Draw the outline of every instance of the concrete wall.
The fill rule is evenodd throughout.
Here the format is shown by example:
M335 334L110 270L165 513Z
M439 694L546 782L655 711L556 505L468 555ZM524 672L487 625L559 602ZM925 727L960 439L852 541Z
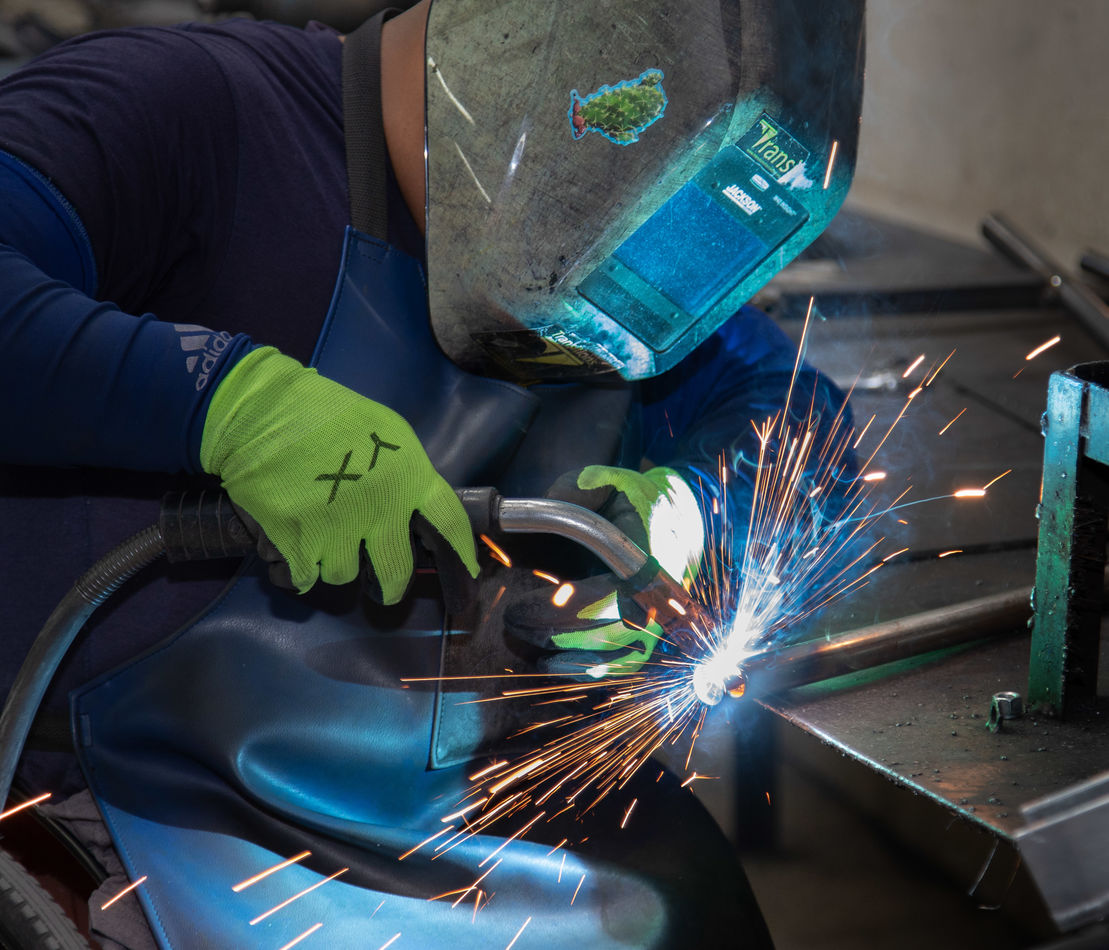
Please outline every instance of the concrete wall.
M976 242L980 220L990 211L1002 211L1068 268L1075 269L1080 251L1092 247L1109 254L1109 8L1109 0L868 0L868 65L859 162L850 201L853 205Z

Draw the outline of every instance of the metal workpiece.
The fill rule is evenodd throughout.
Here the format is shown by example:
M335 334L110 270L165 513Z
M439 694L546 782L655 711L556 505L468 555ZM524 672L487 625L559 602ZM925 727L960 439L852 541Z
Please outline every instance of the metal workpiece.
M1096 698L1100 627L1109 507L1109 366L1109 362L1079 364L1066 372L1053 373L1049 383L1047 410L1043 416L1044 456L1037 553L1035 609L1027 695L1029 707L1046 714L1062 716L1068 708L1089 706Z
M725 683L726 688L742 688L746 696L759 697L998 634L1023 632L1031 612L1029 589L999 593L865 627L826 639L811 640L788 647L749 656L742 661L737 672L743 675Z
M1109 308L1092 289L1072 277L1020 232L1003 215L995 213L985 218L982 224L982 234L1010 260L1038 274L1045 282L1045 296L1049 302L1056 301L1074 315L1105 349L1109 351Z
M1017 832L1016 838L1023 861L1029 869L1059 929L1067 931L1104 918L1109 911L1109 891L1106 887L1106 855L1109 851L1109 773L1104 773L1064 791L1024 805L1021 811L1027 825Z

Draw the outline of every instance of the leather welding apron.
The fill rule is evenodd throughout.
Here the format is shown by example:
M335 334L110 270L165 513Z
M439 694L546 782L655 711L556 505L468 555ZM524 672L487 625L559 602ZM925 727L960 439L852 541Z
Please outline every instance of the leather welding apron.
M649 766L595 811L587 828L564 817L511 842L483 865L522 821L469 839L448 850L411 849L440 830L469 785L467 763L486 748L490 726L467 683L435 682L469 656L450 645L474 640L473 618L446 619L435 576L419 573L404 603L386 608L366 600L357 584L296 595L269 585L264 566L252 558L219 598L189 625L143 656L74 694L72 714L78 757L130 879L145 878L137 893L159 945L172 950L282 948L321 923L303 945L375 949L399 934L395 947L504 948L521 929L519 948L723 946L760 919L743 877L710 819L669 775ZM620 461L597 445L616 446L628 399L576 386L534 391L464 373L443 357L431 337L421 263L352 227L346 233L342 270L313 361L321 373L397 411L412 424L437 468L451 484L496 484L536 495L561 471L589 461ZM306 850L310 855L238 892L232 887ZM497 860L496 868L455 907L456 898ZM634 821L621 831L621 819L632 799L638 799Z
M567 821L539 825L496 855L501 862L480 885L493 900L474 914L475 891L457 908L454 899L491 865L480 863L506 841L487 833L439 854L433 845L399 858L438 830L468 787L466 764L485 738L466 684L402 681L441 676L445 642L469 636L447 623L434 576L419 575L405 603L388 609L367 601L356 584L299 596L273 587L255 560L196 621L147 654L74 695L72 708L79 759L130 878L146 877L137 893L160 945L175 950L281 947L320 922L320 939L341 950L380 946L398 932L407 947L504 948L528 919L526 947L673 947L725 914L731 934L746 890L719 835L686 790L651 766L591 816L589 828ZM412 422L440 471L455 484L471 483L492 459L506 459L531 439L543 398L514 386L465 375L442 357L428 332L420 264L378 241L348 229L342 277L316 354L319 371L397 409ZM233 886L305 850L311 856L237 893ZM621 817L632 799L638 799L634 822L622 832ZM281 910L266 912L325 880ZM565 837L572 845L550 852Z

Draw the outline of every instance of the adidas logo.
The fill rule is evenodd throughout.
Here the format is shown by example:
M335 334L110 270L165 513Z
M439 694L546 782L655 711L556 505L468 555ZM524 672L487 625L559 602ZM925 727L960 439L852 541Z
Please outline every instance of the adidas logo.
M198 392L203 390L208 384L211 372L216 362L233 338L228 332L216 333L202 326L174 324L174 329L180 334L179 341L182 350L186 355L185 365L189 374L197 373L195 387Z

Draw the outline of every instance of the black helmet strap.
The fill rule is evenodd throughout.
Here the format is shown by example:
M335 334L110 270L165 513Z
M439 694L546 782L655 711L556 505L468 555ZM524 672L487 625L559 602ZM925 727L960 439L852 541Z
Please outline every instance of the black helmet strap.
M357 230L384 242L387 238L387 153L382 121L380 44L382 26L386 18L400 11L393 9L384 9L345 37L342 55L342 99L351 223Z

